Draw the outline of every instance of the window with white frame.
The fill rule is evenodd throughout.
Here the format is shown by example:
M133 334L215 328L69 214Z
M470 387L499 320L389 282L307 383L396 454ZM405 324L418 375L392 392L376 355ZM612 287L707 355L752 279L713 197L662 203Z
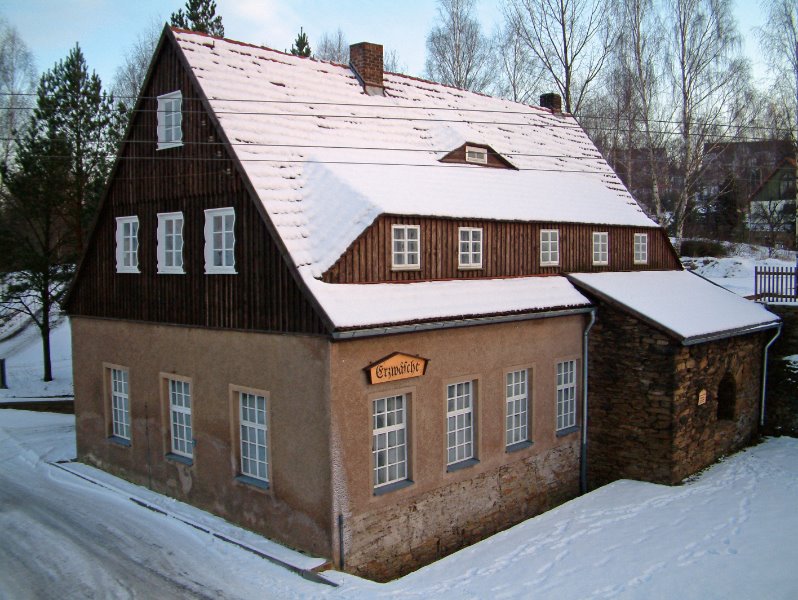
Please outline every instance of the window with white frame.
M180 90L174 92L162 95L157 98L157 148L158 150L181 146L182 144L182 94Z
M470 146L466 146L466 162L481 164L487 164L487 149L478 147Z
M648 262L647 247L648 236L644 233L634 233L634 264L644 264Z
M139 273L138 249L139 245L138 241L139 221L137 216L116 217L116 270L120 273Z
M172 213L161 213L157 215L158 220L157 239L157 250L158 272L168 274L184 274L183 261L183 227L184 221L182 211Z
M406 423L407 395L396 395L373 400L372 452L373 456L373 483L375 488L381 487L407 479L408 475L407 462L407 436Z
M109 370L110 377L111 407L112 435L125 440L130 441L131 437L130 430L130 413L129 392L128 371L115 368Z
M608 265L608 232L593 232L593 265Z
M473 381L466 381L447 386L447 464L451 465L474 457Z
M235 235L234 231L235 217L234 207L205 210L205 272L209 274L235 274Z
M506 447L528 440L528 370L524 369L510 372L506 374Z
M557 377L556 381L557 407L557 430L560 431L575 426L576 422L576 362L572 360L557 363Z
M190 383L187 381L168 379L169 408L171 433L171 449L174 454L188 458L193 457L192 413Z
M557 229L545 230L540 231L540 262L541 266L553 266L559 264L559 233Z
M420 268L420 227L416 225L392 225L392 265L393 269L416 269Z
M459 230L459 268L482 268L482 228L477 228L461 227Z
M267 483L269 479L268 472L269 453L268 448L268 427L267 400L265 396L251 393L239 392L241 474Z

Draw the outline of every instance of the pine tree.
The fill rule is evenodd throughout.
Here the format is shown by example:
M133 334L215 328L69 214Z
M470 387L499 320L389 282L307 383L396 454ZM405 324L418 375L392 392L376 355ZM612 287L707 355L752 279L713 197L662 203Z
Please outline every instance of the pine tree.
M82 253L88 227L92 221L113 160L122 132L123 115L115 109L113 97L105 94L99 77L94 72L90 74L81 48L77 44L65 60L60 61L49 71L42 76L37 93L37 104L34 115L38 123L62 139L65 153L68 158L70 176L66 184L67 202L64 219L71 231L76 257Z
M295 41L290 51L292 55L303 57L311 57L311 50L307 35L300 27L300 32L297 36Z
M186 0L185 11L182 8L171 15L171 25L180 28L207 34L218 37L224 37L224 29L221 16L216 14L216 4L215 0Z

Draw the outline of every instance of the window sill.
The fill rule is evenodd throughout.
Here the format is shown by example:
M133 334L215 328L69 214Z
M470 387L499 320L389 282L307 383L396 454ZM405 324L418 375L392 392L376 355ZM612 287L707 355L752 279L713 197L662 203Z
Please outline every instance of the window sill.
M136 267L135 268L131 267L117 267L116 272L119 273L140 274L140 270Z
M592 265L596 267L604 267L609 266L609 263L607 262L593 262Z
M533 442L528 440L518 442L508 446L506 446L505 453L513 453L524 449L533 446Z
M447 465L446 472L453 472L472 467L479 464L479 460L474 458L466 459L462 461L453 464Z
M261 489L266 490L270 489L270 483L266 481L249 476L245 475L239 475L235 477L235 481L243 484Z
M458 265L458 270L467 271L473 271L482 270L484 267L480 264L478 265Z
M648 261L646 260L642 261L634 260L633 263L635 265L647 265L648 263Z
M579 425L576 425L569 427L556 431L556 437L563 437L579 431L580 429Z
M539 267L557 267L559 266L559 262L541 262Z
M176 142L158 142L156 150L162 150L184 146L182 141L178 141Z
M221 274L234 275L238 273L234 268L207 268L206 266L205 273L207 275L212 275Z
M421 270L420 265L413 265L409 266L392 266L392 271L419 271Z
M170 274L183 275L187 273L183 270L174 270L160 269L156 272L160 275L164 275L164 274L168 275Z
M123 447L131 447L132 445L130 440L113 435L107 438L109 442L115 445Z
M189 457L184 456L173 453L167 453L166 456L167 460L168 460L191 466L193 465L193 459Z
M374 488L373 495L378 496L384 495L410 486L414 483L412 480L407 479L400 481Z

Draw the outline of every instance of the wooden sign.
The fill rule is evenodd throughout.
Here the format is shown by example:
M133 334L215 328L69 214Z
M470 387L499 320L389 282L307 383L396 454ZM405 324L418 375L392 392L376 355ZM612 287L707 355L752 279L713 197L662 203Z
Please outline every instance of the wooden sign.
M423 376L427 368L428 359L396 352L368 366L364 369L367 373L370 385Z

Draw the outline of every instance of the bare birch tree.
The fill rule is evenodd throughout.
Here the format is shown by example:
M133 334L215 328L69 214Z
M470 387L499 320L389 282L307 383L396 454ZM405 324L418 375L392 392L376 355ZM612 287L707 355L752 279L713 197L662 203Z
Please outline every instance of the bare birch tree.
M314 53L315 58L341 64L349 64L349 43L340 27L335 32L331 33L325 32L316 44L316 49Z
M493 48L496 64L498 78L495 84L495 91L497 95L510 100L526 104L536 102L535 94L545 74L539 62L534 58L529 49L519 34L516 24L510 19L505 19L503 26L496 31L493 37Z
M439 23L428 33L427 42L426 74L430 79L462 89L480 92L486 90L495 80L490 43L482 32L479 22L473 16L475 0L438 0Z
M154 19L145 31L141 32L125 53L122 65L117 68L112 86L114 97L128 109L132 109L136 102L160 37L163 26L158 19Z
M33 98L32 94L35 90L37 81L33 55L15 28L0 19L0 165L7 164L11 156L15 134L26 123L33 105Z

